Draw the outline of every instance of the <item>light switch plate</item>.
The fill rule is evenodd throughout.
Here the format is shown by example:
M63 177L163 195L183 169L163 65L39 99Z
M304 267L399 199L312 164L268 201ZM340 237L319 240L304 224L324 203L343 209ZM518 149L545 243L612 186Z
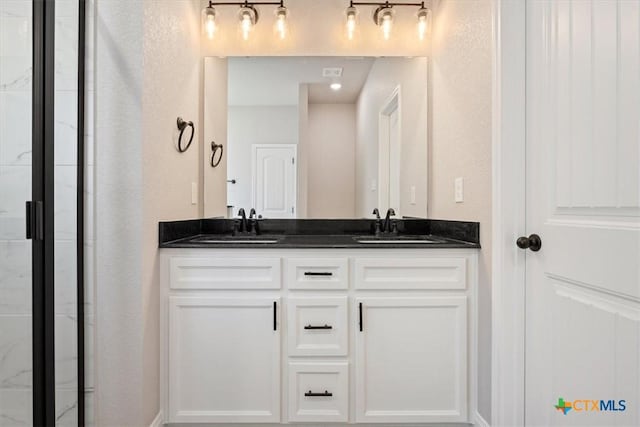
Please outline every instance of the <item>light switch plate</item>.
M377 182L374 178L371 182L371 190L372 192L377 190Z
M191 187L191 201L192 205L196 205L198 201L198 187L197 182L192 182Z
M464 186L463 177L459 177L455 179L454 184L454 199L456 203L462 203L464 200Z
M411 186L410 191L410 203L413 205L417 204L416 203L416 188L415 186Z

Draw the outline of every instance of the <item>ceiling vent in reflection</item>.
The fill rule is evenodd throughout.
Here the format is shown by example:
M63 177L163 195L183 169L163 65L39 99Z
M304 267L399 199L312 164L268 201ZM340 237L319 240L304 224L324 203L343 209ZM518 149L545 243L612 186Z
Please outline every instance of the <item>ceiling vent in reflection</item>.
M343 68L339 67L335 67L331 68L323 68L322 72L322 76L326 78L333 78L340 77L342 76Z

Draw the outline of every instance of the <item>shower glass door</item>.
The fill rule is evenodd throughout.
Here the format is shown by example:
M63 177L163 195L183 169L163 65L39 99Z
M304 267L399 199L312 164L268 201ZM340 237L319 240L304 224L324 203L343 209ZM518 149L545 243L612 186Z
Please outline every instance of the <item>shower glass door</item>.
M83 304L82 271L82 198L83 157L82 96L83 88L79 66L82 62L79 24L84 18L84 0L0 0L0 426L84 426Z
M33 46L32 1L0 1L0 426L31 425L33 420L32 295L32 242L25 237L25 201L32 200L32 110Z

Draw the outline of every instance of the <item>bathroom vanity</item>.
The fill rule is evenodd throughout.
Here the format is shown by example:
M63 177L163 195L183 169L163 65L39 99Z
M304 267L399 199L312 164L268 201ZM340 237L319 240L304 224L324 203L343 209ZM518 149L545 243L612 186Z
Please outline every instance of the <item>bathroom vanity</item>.
M478 223L401 219L398 235L374 236L374 220L264 220L260 236L232 236L232 220L218 219L160 223L162 413L166 423L389 423L469 423L476 409L476 306L478 239Z

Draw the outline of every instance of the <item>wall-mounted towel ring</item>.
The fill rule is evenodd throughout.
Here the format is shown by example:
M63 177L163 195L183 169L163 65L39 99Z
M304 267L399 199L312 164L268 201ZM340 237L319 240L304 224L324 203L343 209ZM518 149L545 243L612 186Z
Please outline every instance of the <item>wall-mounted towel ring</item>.
M194 129L194 125L192 121L184 121L181 117L177 117L177 127L180 132L178 140L178 151L182 153L186 151L190 146L193 140L194 135L195 131ZM182 141L184 132L187 127L191 127L191 133L188 141L184 147Z
M211 151L210 163L213 168L217 167L220 163L223 156L224 149L222 144L216 144L214 140L211 143ZM219 150L219 155L216 160L216 154Z

